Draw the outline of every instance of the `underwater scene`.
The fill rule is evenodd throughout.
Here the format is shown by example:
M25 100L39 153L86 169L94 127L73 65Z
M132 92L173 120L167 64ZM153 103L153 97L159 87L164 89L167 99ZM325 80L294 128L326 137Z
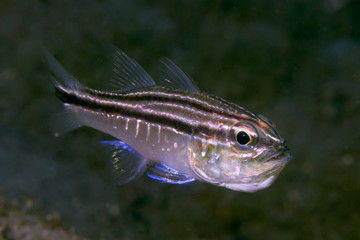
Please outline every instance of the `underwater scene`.
M2 0L0 7L0 240L35 239L225 239L231 240L360 239L360 163L360 2L354 0L292 1L191 1L99 0L95 1L19 0Z

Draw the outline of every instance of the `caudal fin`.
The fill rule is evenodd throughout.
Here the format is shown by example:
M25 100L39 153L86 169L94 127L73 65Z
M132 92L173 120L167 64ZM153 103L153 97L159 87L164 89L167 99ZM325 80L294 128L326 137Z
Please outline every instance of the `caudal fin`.
M71 74L67 72L53 56L44 48L41 49L41 50L44 61L47 65L51 71L53 75L53 79L55 87L57 88L77 91L81 89L82 87L81 83L78 82Z
M71 74L67 72L49 52L44 48L41 49L43 59L51 71L52 73L52 79L54 83L55 91L56 95L64 104L65 111L63 113L57 114L53 116L53 126L52 126L55 136L59 136L61 134L75 129L82 126L81 125L73 111L71 104L70 104L73 97L73 93L80 91L84 88L82 84L75 79Z

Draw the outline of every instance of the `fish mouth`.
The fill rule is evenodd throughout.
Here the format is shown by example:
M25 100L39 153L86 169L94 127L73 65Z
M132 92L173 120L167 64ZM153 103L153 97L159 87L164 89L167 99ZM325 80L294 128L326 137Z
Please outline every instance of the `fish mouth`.
M287 152L288 148L285 148L268 158L263 164L267 166L266 170L254 175L245 177L242 179L236 179L236 181L231 181L221 184L221 186L225 186L227 188L237 191L253 192L269 187L275 180L287 163L287 162L291 160L291 155Z
M273 163L282 164L284 165L292 159L291 155L289 154L288 150L291 150L286 146L281 147L276 154L272 156L265 160L265 162L269 162Z

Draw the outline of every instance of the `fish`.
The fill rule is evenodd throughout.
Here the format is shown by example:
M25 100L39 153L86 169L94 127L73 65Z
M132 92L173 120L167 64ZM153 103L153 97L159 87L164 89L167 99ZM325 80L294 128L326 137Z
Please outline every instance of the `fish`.
M116 182L120 185L130 182L146 173L148 177L165 183L184 184L196 181L204 182L236 191L253 192L269 187L274 181L291 158L284 139L280 135L274 123L263 116L255 114L238 105L211 94L201 91L196 85L177 65L167 58L162 58L159 65L160 75L156 81L133 59L129 57L120 48L114 47L112 81L114 87L111 91L97 90L85 86L63 68L49 52L43 50L43 57L51 72L56 95L63 103L67 120L67 131L84 126L98 130L111 136L116 139L102 142L112 148L113 170Z

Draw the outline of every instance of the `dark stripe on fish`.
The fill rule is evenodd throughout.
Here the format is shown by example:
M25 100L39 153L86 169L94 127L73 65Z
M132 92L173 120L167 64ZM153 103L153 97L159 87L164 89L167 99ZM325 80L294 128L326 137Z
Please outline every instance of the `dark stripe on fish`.
M231 118L239 118L239 114L234 113L232 112L242 111L247 113L248 119L253 118L255 121L256 117L253 114L240 107L214 95L198 93L202 98L209 98L207 99L201 100L197 98L187 96L185 97L182 95L173 91L169 92L165 89L161 87L161 91L145 91L143 92L139 91L135 93L137 94L127 93L106 92L87 88L83 91L93 96L98 97L105 100L114 101L155 101L164 102L187 105L208 113L214 113ZM226 106L231 111L224 111L224 108L217 107L208 103L209 99L210 100L216 101ZM245 115L243 115L243 120Z
M98 102L94 101L94 97L90 95L85 93L83 94L75 92L71 90L67 90L61 87L57 86L55 89L56 95L61 101L65 103L70 104L94 111L97 111L112 114L119 114L123 116L135 118L162 125L166 126L171 127L181 132L188 134L194 134L200 132L205 135L212 136L215 131L220 131L220 134L225 134L222 130L218 128L214 129L215 128L210 129L209 126L203 125L204 124L192 125L191 123L168 117L166 117L152 113L140 112L130 108L102 102L104 100L96 99Z

